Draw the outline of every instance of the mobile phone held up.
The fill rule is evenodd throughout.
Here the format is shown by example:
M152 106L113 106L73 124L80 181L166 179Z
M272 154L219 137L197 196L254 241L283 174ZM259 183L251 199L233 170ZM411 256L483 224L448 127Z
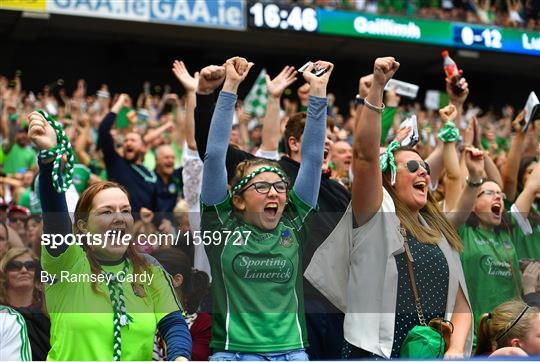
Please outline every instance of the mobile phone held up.
M312 73L319 77L320 76L324 74L328 69L328 67L318 68L316 64L312 70ZM310 61L309 61L297 70L299 71L297 72L303 73L309 66L310 65L314 63Z

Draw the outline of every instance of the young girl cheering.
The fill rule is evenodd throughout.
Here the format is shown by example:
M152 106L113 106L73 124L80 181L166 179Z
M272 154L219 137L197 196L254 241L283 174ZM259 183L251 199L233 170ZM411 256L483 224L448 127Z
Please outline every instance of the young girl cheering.
M169 359L185 360L191 357L191 339L168 275L159 267L150 264L136 251L133 243L118 243L118 237L132 236L134 223L128 194L124 188L113 182L99 182L89 187L82 193L76 206L73 225L70 219L64 194L65 185L58 164L54 168L52 160L71 148L66 137L54 120L37 112L29 114L29 136L38 149L44 151L44 158L40 157L40 199L43 211L44 225L44 236L54 234L63 238L59 245L49 243L42 247L41 264L50 277L51 283L45 285L45 298L51 321L51 348L47 360L151 360L155 334L157 328L168 346ZM68 241L73 235L81 237L81 245ZM55 125L58 134L58 138L51 124ZM63 141L57 147L57 139Z
M243 58L235 57L225 63L226 79L216 105L211 124L205 160L201 197L202 205L202 231L211 233L212 243L208 248L212 274L212 291L214 307L211 348L215 351L210 360L306 360L304 349L308 343L304 317L301 266L301 250L307 240L303 230L304 221L316 204L319 191L326 125L326 87L333 67L331 63L320 61L312 64L304 73L304 77L311 87L306 128L302 140L302 162L295 184L290 191L287 177L277 164L269 160L257 159L242 162L237 166L230 193L227 189L226 152L230 136L238 86L246 77L252 65ZM318 78L312 72L313 68L327 70Z

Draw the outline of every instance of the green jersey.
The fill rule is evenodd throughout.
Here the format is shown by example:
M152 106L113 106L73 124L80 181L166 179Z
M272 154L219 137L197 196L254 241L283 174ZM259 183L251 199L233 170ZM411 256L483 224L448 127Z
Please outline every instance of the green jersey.
M516 252L512 242L513 236L506 231L498 232L491 229L483 229L479 227L472 227L465 224L458 230L464 246L461 256L463 269L467 284L476 329L477 322L483 313L489 313L497 306L509 300L520 296L522 291L522 277Z
M532 259L540 261L540 223L534 223L529 219L524 221L530 229L525 233L517 221L516 218L520 217L520 215L515 215L511 213L513 222L515 223L516 235L513 241L519 259ZM533 205L531 208L530 213L534 213L540 216L540 211Z
M212 338L210 347L219 350L246 352L272 352L303 348L308 345L306 327L304 316L301 257L302 247L306 240L304 233L304 220L313 209L300 199L293 190L290 194L288 205L280 221L274 230L268 232L242 221L233 211L230 196L217 206L202 205L201 227L204 241L204 232L212 233L213 246L207 247L212 273L212 292L214 312L212 323ZM217 241L216 232L222 237Z
M49 274L51 283L45 285L45 296L51 322L51 348L47 360L113 360L113 311L106 281L97 281L99 293L94 292L90 278L92 274L86 254L80 246L72 245L58 257L52 256L43 246L41 260L44 271ZM127 313L132 318L127 326L121 328L121 360L151 360L157 324L164 316L180 309L170 278L163 270L151 264L149 273L138 274L146 277L137 281L144 289L146 296L142 296L141 289L132 285L133 267L130 263L122 285ZM114 273L119 276L124 267L124 263L111 266L102 266L103 271Z
M81 194L86 188L90 179L91 173L90 169L84 165L79 163L78 163L74 165L73 182L74 185L78 193Z
M30 146L22 147L19 144L15 143L11 148L4 161L4 172L7 174L14 174L25 171L35 165L37 161L37 153Z

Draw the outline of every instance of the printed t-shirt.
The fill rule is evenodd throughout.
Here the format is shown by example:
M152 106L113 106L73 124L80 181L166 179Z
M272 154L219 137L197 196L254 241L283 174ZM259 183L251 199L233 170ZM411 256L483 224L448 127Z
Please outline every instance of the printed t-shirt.
M461 257L462 263L470 298L476 329L477 323L482 314L491 312L497 306L507 301L520 296L523 288L522 283L522 277L516 252L512 242L513 236L507 231L501 231L497 232L492 229L485 229L478 227L472 227L466 224L458 230L464 247Z
M56 277L54 284L45 284L45 294L47 307L51 321L51 348L47 360L113 360L113 313L107 285L103 282L98 282L99 295L92 290L92 283L87 280L74 280L69 278L82 278L92 275L89 262L83 249L77 245L72 245L58 257L52 256L43 246L41 259L43 270ZM176 298L170 277L161 268L150 264L150 274L154 276L152 283L141 281L147 294L144 298L136 295L130 279L122 282L127 313L133 318L128 325L121 328L121 360L151 360L155 334L158 322L169 313L180 310L180 304ZM121 272L124 267L124 262L111 266L102 266L103 271L115 273ZM130 263L126 276L133 276L133 268Z
M212 269L212 291L214 312L212 322L212 338L210 347L219 350L246 352L273 352L304 348L308 345L303 303L301 256L303 246L306 241L304 221L312 209L291 190L288 204L280 221L274 230L268 232L246 223L234 214L231 200L229 196L221 203L213 206L202 204L202 213L201 226L203 240L206 232L215 243L206 247ZM213 235L216 231L220 232L221 242ZM224 242L228 234L230 239Z

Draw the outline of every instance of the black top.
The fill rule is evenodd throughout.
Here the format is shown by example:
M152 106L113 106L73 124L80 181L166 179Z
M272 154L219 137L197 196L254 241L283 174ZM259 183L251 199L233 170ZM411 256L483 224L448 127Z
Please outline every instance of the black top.
M438 317L445 317L448 292L449 276L448 264L444 255L437 245L421 243L409 234L408 239L409 247L413 256L416 282L426 322L427 323L432 319ZM415 326L420 324L415 307L415 302L408 271L405 252L395 256L398 272L398 289L396 307L396 316L394 328L394 339L391 357L395 358L399 357L401 346L408 332Z
M108 179L117 182L125 187L128 191L133 212L139 212L142 206L154 211L161 211L160 205L157 204L157 193L156 182L149 181L156 176L155 174L142 165L136 165L126 160L117 153L114 146L114 141L110 131L116 119L116 114L110 111L100 124L99 129L98 147L102 150L107 172Z
M50 349L50 326L51 326L49 318L43 313L39 307L35 306L15 308L24 318L26 323L28 335L32 352L32 361L43 361L47 359L47 356Z
M329 178L329 175L323 174L321 182L318 200L318 210L312 213L309 220L309 225L306 229L308 233L309 241L303 253L303 268L306 269L316 250L331 233L343 215L351 199L351 193L339 183ZM213 95L197 95L197 106L195 110L195 135L199 156L204 160L209 131L216 99ZM251 154L230 146L227 148L226 165L229 183L233 177L236 167L241 161L256 157ZM278 162L280 166L293 184L297 176L300 164L285 155ZM304 277L304 296L326 302L330 312L341 313L314 287ZM305 312L310 312L307 304Z
M183 181L182 176L182 167L174 170L170 177L168 182L165 182L160 175L156 173L157 179L156 185L157 191L157 203L161 211L171 213L176 205L177 201L179 195L182 196Z

